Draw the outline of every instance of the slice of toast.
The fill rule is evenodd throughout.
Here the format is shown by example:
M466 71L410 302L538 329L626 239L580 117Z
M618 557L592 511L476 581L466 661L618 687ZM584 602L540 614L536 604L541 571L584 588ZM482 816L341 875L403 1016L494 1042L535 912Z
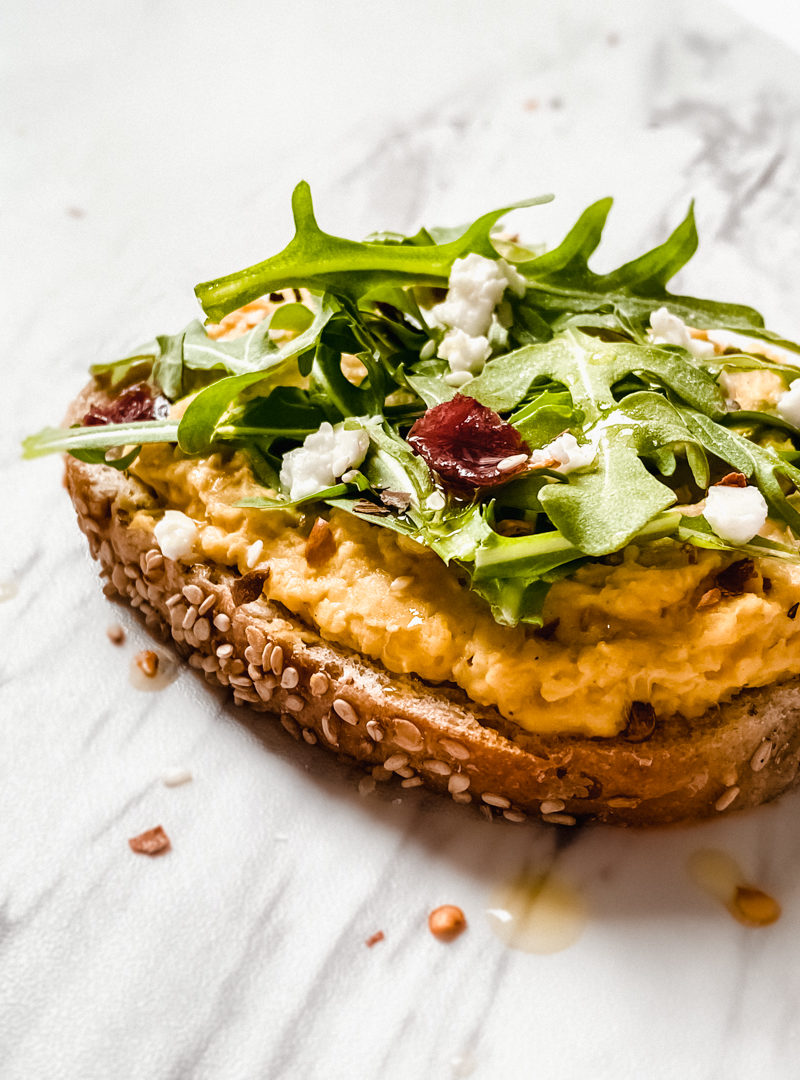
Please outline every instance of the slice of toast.
M93 556L99 560L107 594L129 599L153 632L173 639L179 652L209 680L230 687L237 703L278 715L289 734L346 755L370 768L381 767L414 787L421 784L517 823L530 815L558 824L597 821L615 824L648 825L696 819L759 804L776 797L797 782L800 753L800 679L744 692L690 722L678 716L611 738L533 734L504 719L496 709L476 705L459 689L391 673L372 660L322 639L313 628L262 596L263 576L256 572L242 576L232 569L202 561L189 566L164 558L151 531L133 526L131 508L168 509L136 478L102 465L91 465L66 457L66 484ZM94 383L72 404L67 423L79 421L90 405L109 400Z

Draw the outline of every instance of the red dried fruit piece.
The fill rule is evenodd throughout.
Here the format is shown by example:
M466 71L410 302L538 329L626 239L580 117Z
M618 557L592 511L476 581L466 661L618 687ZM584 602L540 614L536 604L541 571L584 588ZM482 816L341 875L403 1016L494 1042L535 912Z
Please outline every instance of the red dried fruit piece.
M168 851L172 845L162 826L159 825L132 838L128 842L132 852L153 856L159 855Z
M462 487L491 487L507 481L526 469L526 460L501 469L499 465L516 456L529 453L529 449L516 429L502 419L496 412L465 395L456 394L452 399L428 410L411 428L407 440L413 450L423 458L431 470L448 483Z
M165 415L167 406L165 399L154 397L150 387L145 384L136 384L125 391L107 405L94 405L85 415L82 422L83 426L98 426L110 423L122 423L149 420Z

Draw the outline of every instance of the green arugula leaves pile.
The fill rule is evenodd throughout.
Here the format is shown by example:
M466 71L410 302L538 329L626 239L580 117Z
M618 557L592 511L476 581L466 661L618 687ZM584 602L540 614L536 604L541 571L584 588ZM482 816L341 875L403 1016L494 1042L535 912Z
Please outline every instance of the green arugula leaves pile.
M85 461L129 468L143 443L176 443L185 454L200 455L225 446L245 451L265 494L245 504L263 511L309 502L328 505L413 538L459 568L466 584L485 599L499 622L541 624L542 606L550 585L591 559L612 556L631 542L664 541L798 560L794 547L757 538L737 548L716 536L701 516L683 516L677 505L700 502L712 480L731 470L743 473L767 500L771 517L800 539L800 432L773 410L744 412L726 398L718 380L724 371L779 370L787 385L800 375L800 347L766 329L760 315L750 307L670 294L666 285L696 251L698 241L692 209L664 243L608 273L595 273L588 264L600 241L612 200L602 199L586 209L558 247L542 254L495 236L498 221L512 210L548 202L546 195L486 213L464 229L422 229L412 238L385 232L360 243L326 234L317 224L307 183L300 183L292 196L295 236L282 252L252 267L200 285L195 290L207 317L216 322L248 302L277 291L306 289L305 298L286 301L254 329L234 339L214 340L197 320L177 335L161 336L117 362L96 366L91 373L110 390L143 376L170 402L192 395L182 418L44 431L24 442L28 458L55 451L70 452ZM595 449L593 464L565 475L546 467L474 494L444 489L404 437L416 419L457 392L444 380L448 365L435 354L442 332L428 312L446 287L453 262L469 253L510 259L527 284L524 297L506 295L503 336L483 371L459 391L502 415L534 451L566 431ZM368 430L371 446L361 467L308 499L290 502L279 481L282 458L326 422L335 424L354 419ZM777 364L750 350L698 359L679 346L655 346L648 332L652 313L663 305L692 328L734 331L798 352L798 364ZM343 355L357 356L365 373L360 381L346 378L342 368ZM387 491L404 495L398 502L382 498Z

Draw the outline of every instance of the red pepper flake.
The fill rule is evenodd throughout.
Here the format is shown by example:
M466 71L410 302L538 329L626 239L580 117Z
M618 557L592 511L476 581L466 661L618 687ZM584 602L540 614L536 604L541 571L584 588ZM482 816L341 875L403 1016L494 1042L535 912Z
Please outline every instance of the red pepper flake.
M384 940L385 938L383 931L377 931L365 940L365 944L368 948L372 948L376 944Z
M407 440L413 450L423 458L431 470L451 485L476 488L491 487L507 481L526 470L529 449L517 431L494 411L466 395L456 394L452 399L428 410L411 428ZM521 459L509 468L507 460L516 457Z
M160 855L170 850L171 844L169 839L162 826L159 825L128 840L132 852L153 856Z
M797 614L800 604L796 602L788 609L787 613L787 617L792 620L794 620Z
M154 419L158 415L164 415L167 407L166 399L156 398L147 384L141 383L130 387L107 405L93 405L84 416L82 422L83 426L98 426L110 423L124 423Z
M747 487L747 478L741 472L732 472L727 474L713 486L721 486L738 487L740 488Z

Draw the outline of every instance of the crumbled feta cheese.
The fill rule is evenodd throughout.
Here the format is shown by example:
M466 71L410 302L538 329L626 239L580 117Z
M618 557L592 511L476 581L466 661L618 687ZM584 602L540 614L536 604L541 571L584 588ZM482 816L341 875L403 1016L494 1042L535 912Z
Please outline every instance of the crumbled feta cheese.
M433 317L439 324L463 331L473 337L485 335L490 327L495 308L502 299L505 289L509 288L518 296L524 295L526 287L525 279L504 259L490 259L471 252L467 257L455 260L451 268L446 299L432 310Z
M439 347L438 355L448 361L451 372L466 372L472 375L480 373L491 354L491 346L486 336L471 336L460 329L453 329L447 331Z
M160 521L154 527L154 535L163 555L168 558L174 560L186 559L193 554L198 532L196 523L181 511L167 510Z
M800 427L800 379L795 379L789 384L789 388L781 395L777 403L777 412L782 418L796 427Z
M446 504L446 500L442 492L438 491L434 491L425 501L425 505L428 510L437 511L444 509Z
M447 331L439 347L438 355L449 362L451 371L467 371L478 375L491 354L490 330L495 337L504 329L495 317L495 309L500 304L507 288L520 297L525 294L526 280L514 267L503 259L489 259L473 252L454 262L450 273L447 298L430 311L431 324L445 327Z
M290 500L302 499L333 485L338 478L364 461L369 445L369 436L365 428L346 428L343 423L332 426L327 420L320 426L319 430L306 437L302 446L289 452L284 458L280 476L281 486L288 491Z
M735 544L747 543L757 535L766 522L768 511L767 503L759 490L754 486L736 487L716 485L709 488L704 511L704 516L716 534L723 539Z
M694 337L691 333L691 328L664 306L652 312L650 319L650 339L653 344L668 344L682 347L698 358L705 358L715 355L715 347L713 342Z
M596 457L596 448L592 443L579 444L574 436L566 431L544 447L533 451L530 456L531 465L542 465L555 460L558 464L549 466L553 471L565 474L590 465Z

